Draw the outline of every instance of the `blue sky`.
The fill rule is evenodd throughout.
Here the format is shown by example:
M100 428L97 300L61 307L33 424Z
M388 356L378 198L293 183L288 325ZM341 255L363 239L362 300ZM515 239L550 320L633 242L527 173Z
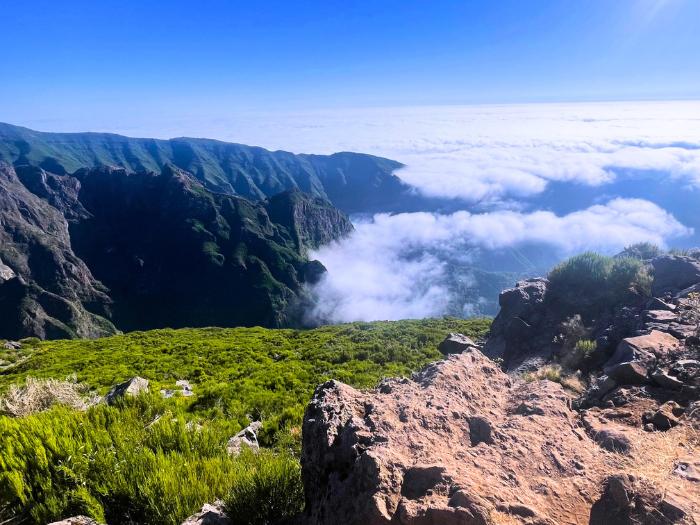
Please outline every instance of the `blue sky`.
M669 99L700 98L700 2L696 0L621 0L347 1L223 1L215 0L152 2L127 0L55 1L3 2L0 46L4 50L0 83L0 120L23 124L86 115L107 120L133 113L144 119L173 115L214 115L220 108L261 110L550 101Z

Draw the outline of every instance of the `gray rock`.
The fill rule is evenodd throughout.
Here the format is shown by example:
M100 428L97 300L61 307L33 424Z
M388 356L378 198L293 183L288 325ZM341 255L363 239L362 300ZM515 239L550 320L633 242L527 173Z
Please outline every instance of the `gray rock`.
M642 361L632 361L621 363L610 368L608 375L619 385L640 385L646 383L648 379L648 369L646 364Z
M144 392L149 392L149 381L143 378L137 376L113 387L106 396L107 403L111 405L117 401L117 400L126 396L136 396Z
M188 380L178 380L175 385L181 388L181 395L185 397L188 397L194 395L191 384L190 384Z
M22 344L20 342L14 341L6 341L3 345L4 348L10 350L18 350L22 348Z
M607 374L614 366L624 362L639 361L646 363L648 367L655 362L656 358L664 356L669 351L678 347L679 343L678 339L667 333L654 330L649 334L623 339L618 345L613 355L605 365L604 370Z
M654 271L654 278L652 286L652 295L659 296L669 292L674 294L691 286L700 283L700 260L692 257L677 255L663 255L652 260L652 264Z
M8 266L3 263L0 258L0 284L11 279L15 278L16 276L15 272Z
M91 518L84 516L76 516L72 517L59 521L51 523L47 525L99 525L99 523Z
M252 423L230 439L227 444L227 452L232 455L237 455L241 453L243 447L247 447L252 450L255 451L259 450L259 444L257 438L257 434L262 426L262 422L257 421Z
M675 475L692 482L700 483L700 461L696 458L682 458L675 462L675 467L673 473Z
M683 382L675 377L670 375L666 372L660 369L655 371L651 374L652 380L661 387L672 390L678 390L682 388Z
M677 320L678 317L676 313L668 310L649 310L644 313L644 317L646 321L650 322L659 323L670 323Z
M181 525L233 525L231 520L224 511L224 505L222 501L217 501L212 504L206 504L202 507L201 511L191 516L184 521Z
M461 353L464 351L472 348L477 349L478 345L469 337L459 333L450 333L448 337L447 337L439 344L438 349L444 355Z
M668 303L658 298L654 297L655 298L650 299L647 305L648 310L662 310L675 311L676 307L674 304Z

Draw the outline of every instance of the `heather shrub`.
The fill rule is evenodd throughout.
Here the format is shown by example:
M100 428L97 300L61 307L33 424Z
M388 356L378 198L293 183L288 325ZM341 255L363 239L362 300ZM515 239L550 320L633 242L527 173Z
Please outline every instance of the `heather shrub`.
M645 264L640 259L632 257L610 257L591 252L587 252L568 259L551 270L548 276L550 283L548 291L548 299L557 303L564 311L581 314L586 320L595 317L603 311L623 302L632 294L649 295L652 280Z
M663 254L663 250L658 246L649 242L641 242L626 247L615 257L622 258L634 258L642 260L650 260Z

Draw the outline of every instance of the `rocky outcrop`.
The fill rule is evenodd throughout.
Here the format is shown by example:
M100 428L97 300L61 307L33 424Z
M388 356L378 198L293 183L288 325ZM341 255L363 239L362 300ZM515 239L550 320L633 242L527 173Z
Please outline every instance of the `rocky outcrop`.
M255 452L259 451L259 445L257 437L257 434L262 427L262 422L257 421L252 423L232 437L229 440L226 447L229 454L234 455L240 454L243 448L247 448Z
M132 397L149 391L149 380L137 376L113 387L106 396L105 400L109 405L116 403L118 400L127 396Z
M639 427L629 427L600 408L579 413L571 408L572 398L557 384L547 381L524 383L509 377L479 351L469 350L428 367L412 379L385 380L375 391L360 391L332 380L319 387L306 411L303 428L302 472L306 490L306 523L313 525L342 523L367 525L392 524L493 524L501 522L554 524L583 522L602 523L592 509L605 482L601 476L609 467L609 454L639 458L640 451L632 444L645 434ZM689 500L700 495L700 491L688 492L687 483L679 479L677 487ZM684 504L684 513L697 512L697 503Z
M111 310L111 300L102 285L95 277L83 260L76 256L72 248L68 220L57 208L33 193L24 185L13 168L0 162L0 278L0 337L15 339L31 336L46 338L96 337L117 333L116 327L108 320Z
M545 359L551 357L554 349L552 344L557 326L561 320L561 315L553 315L546 302L548 281L542 278L519 281L514 288L504 290L499 296L500 311L492 323L491 332L484 348L484 353L492 358L502 359L508 368L514 368L528 361L535 366Z
M478 349L478 345L469 337L458 333L451 333L439 344L438 349L443 355L454 354L458 354L467 350Z
M654 275L652 294L658 297L670 292L674 294L695 284L700 283L700 260L694 257L679 255L663 255L652 260L651 263L653 267Z
M645 480L630 474L620 474L609 477L605 482L603 493L592 509L589 525L630 525L634 524L653 525L665 525L677 523L696 523L693 513L696 504L685 496L672 491L664 491Z

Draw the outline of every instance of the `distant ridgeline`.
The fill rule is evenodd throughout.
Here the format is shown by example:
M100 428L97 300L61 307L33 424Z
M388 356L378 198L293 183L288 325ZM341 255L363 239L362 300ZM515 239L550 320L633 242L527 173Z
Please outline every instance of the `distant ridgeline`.
M326 269L317 261L308 261L307 251L348 234L354 229L346 216L325 200L293 189L256 202L238 196L213 192L191 174L168 163L156 171L133 172L114 167L82 168L67 174L81 162L89 165L134 154L134 144L152 145L151 154L166 152L168 142L134 141L132 149L114 144L122 138L107 136L110 141L97 148L98 135L37 135L38 141L6 141L0 145L3 158L9 157L15 166L0 162L0 338L40 337L45 338L97 337L121 330L142 330L160 327L260 325L274 327L292 324L305 299L304 283L316 281ZM235 146L242 154L276 156L262 150ZM302 165L286 153L289 165ZM142 163L131 168L151 168L152 164ZM34 132L18 130L29 140ZM28 164L42 163L45 169ZM97 149L107 157L98 158Z
M211 191L260 200L290 189L296 189L327 200L346 213L384 211L402 206L413 195L409 187L393 173L403 165L394 161L369 155L348 152L324 155L295 154L208 139L178 138L167 140L132 138L107 133L46 133L6 124L0 123L0 160L14 166L27 165L39 167L58 175L70 174L79 169L109 166L123 168L130 172L152 171L160 172L164 166L171 165L190 173Z

